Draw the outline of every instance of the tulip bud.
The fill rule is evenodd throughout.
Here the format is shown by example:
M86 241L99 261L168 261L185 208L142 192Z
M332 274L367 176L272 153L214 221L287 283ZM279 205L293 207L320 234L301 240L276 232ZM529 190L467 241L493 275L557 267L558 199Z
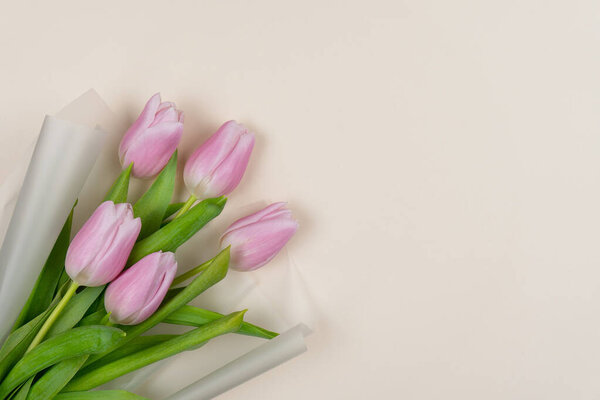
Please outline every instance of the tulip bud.
M127 131L120 144L119 155L121 163L124 168L128 166L133 162L132 174L136 177L143 178L153 177L164 168L179 144L183 130L183 112L176 109L174 103L168 102L162 102L158 93L151 97L136 121Z
M230 267L237 270L244 271L254 270L266 264L278 253L294 234L298 227L298 223L293 218L290 210L284 208L286 203L275 203L256 213L240 219L229 226L221 239L222 249L231 245L231 254Z
M134 218L131 205L127 203L115 204L111 201L105 201L97 208L73 239L68 249L65 262L66 271L73 281L80 285L91 286L101 286L113 280L123 269L140 231L141 227L140 218Z
M246 169L254 144L254 134L250 132L242 125L234 121L229 121L224 124L204 143L198 147L186 163L184 171L184 181L189 191L197 198L212 198L227 195L237 187Z
M110 314L110 321L117 324L130 325L138 324L150 317L158 308L166 294L177 272L177 263L172 252L164 252L159 251L146 256L124 272L108 286L105 295L105 308Z

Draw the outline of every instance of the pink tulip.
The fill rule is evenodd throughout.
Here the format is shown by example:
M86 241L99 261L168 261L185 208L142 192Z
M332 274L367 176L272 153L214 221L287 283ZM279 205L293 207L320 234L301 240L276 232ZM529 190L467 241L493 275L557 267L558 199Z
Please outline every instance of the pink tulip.
M135 325L145 320L155 312L164 298L175 276L177 269L177 263L172 252L163 252L159 251L146 256L124 272L108 286L105 295L105 308L110 314L110 322L127 325Z
M123 269L140 231L141 227L140 218L134 218L131 205L126 203L115 204L111 201L105 201L98 207L76 235L72 241L67 252L65 263L66 271L73 281L80 285L91 286L101 286L113 280Z
M184 174L184 181L189 191L197 198L211 198L226 195L233 191L240 182L245 171L254 145L254 134L250 132L242 125L234 121L228 121L219 128L207 141L197 148L185 165Z
M284 208L286 203L281 202L273 204L258 212L238 220L228 227L221 239L222 249L231 245L231 254L230 267L237 270L244 271L254 270L268 263L284 246L294 234L298 227L298 223L293 218L290 210Z
M128 130L120 143L119 152L120 161L124 168L133 162L132 174L137 177L144 178L153 177L164 168L178 146L183 130L183 112L176 109L174 103L168 102L162 102L158 93L151 97L136 121Z

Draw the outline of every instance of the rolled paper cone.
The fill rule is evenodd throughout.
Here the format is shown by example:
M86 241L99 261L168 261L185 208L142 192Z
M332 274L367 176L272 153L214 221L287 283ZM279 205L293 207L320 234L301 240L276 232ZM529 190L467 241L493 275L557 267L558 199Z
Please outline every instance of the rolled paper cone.
M204 400L211 399L283 363L303 353L307 350L304 338L310 331L305 325L300 324L282 334L209 374L192 384L170 396L167 400Z
M101 149L105 134L101 129L77 124L50 116L46 116L39 136L11 219L0 252L0 340L4 340L27 299L60 231L84 184Z

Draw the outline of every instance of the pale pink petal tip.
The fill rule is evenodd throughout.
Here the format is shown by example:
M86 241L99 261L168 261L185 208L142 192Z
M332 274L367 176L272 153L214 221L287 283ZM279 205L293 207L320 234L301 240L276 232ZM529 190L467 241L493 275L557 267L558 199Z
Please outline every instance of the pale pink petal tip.
M239 184L246 170L254 144L254 136L244 126L232 120L223 124L209 139L196 149L185 165L184 174L184 180L188 190L198 198L217 197L227 195L233 191Z
M150 178L156 176L164 167L176 149L182 134L183 115L181 111L176 109L175 103L169 102L161 102L160 93L156 93L149 99L140 115L133 125L129 128L119 146L119 158L124 169L133 163L132 175L139 178Z
M177 266L173 253L159 251L143 258L126 271L108 286L105 297L105 307L111 314L111 321L115 323L130 325L138 324L148 318L157 310L164 298L176 274Z
M75 236L68 249L65 264L66 270L71 279L81 285L88 286L101 286L111 281L122 271L141 229L141 222L139 218L134 218L131 205L123 203L115 205L111 200L102 203L96 210Z
M284 208L285 203L274 203L260 211L234 222L226 231L221 240L221 247L231 246L231 255L230 268L243 271L254 270L268 263L285 245L298 229L298 224L289 210Z

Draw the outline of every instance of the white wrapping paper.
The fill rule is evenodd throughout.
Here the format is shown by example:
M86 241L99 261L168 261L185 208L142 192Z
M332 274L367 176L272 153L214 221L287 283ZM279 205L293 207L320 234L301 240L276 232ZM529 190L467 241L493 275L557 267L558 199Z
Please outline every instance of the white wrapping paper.
M169 397L168 400L206 400L211 399L299 355L307 350L303 336L310 332L307 327L301 324L287 331L211 373Z
M82 125L47 115L43 125L5 235L0 254L0 340L5 338L25 302L46 259L100 151L104 135L101 129ZM14 195L3 195L8 202L2 205L4 209L11 209L15 199ZM15 179L8 184L15 184Z

